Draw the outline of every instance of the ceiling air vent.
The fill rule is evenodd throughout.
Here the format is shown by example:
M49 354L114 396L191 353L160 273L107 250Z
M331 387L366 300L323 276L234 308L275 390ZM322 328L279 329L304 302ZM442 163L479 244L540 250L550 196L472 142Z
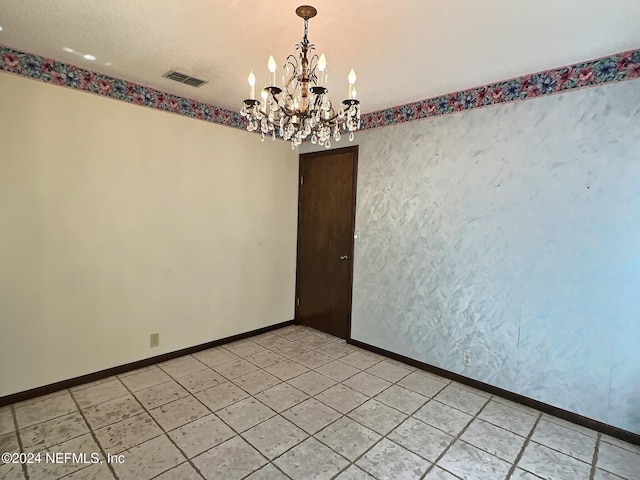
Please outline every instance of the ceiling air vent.
M163 77L182 83L195 87L199 87L209 82L193 77L192 77L183 73L172 70L170 70L163 75Z

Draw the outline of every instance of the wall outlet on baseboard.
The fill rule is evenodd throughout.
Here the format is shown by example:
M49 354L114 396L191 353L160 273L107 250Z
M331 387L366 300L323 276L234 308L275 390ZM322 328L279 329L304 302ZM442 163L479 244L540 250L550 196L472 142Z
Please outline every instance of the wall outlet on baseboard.
M150 335L150 347L158 347L159 345L159 333L155 333Z
M470 352L466 351L463 351L462 354L462 361L463 365L468 366L472 365L471 364L471 356Z

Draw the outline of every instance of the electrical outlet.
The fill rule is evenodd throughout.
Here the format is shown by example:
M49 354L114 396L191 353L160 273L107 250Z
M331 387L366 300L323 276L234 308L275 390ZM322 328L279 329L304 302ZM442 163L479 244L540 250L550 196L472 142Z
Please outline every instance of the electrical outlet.
M470 352L466 351L463 351L462 354L462 361L463 365L468 366L472 365L471 364L471 356Z
M159 333L155 333L150 335L150 347L158 347L159 345Z

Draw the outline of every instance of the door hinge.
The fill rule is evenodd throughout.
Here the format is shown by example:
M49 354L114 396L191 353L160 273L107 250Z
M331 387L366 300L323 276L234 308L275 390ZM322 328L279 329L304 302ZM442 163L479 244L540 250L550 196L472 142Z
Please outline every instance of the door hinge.
M300 186L303 186L304 180L302 176L300 178Z
M300 300L298 297L296 300L296 306L299 307L300 305Z

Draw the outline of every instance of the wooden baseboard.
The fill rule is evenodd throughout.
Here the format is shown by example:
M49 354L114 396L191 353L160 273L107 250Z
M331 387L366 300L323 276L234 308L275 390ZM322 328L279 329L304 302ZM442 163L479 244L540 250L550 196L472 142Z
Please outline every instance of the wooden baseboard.
M456 373L445 370L399 354L352 339L347 339L348 343L358 347L387 357L452 380L523 405L585 427L611 436L633 444L640 445L640 435L598 421L539 401L534 399L511 392L489 384L472 379Z
M183 356L264 333L294 324L294 320L289 320L284 322L209 342L133 362L58 382L5 396L0 397L0 407L34 398L99 380L105 378L159 363Z

